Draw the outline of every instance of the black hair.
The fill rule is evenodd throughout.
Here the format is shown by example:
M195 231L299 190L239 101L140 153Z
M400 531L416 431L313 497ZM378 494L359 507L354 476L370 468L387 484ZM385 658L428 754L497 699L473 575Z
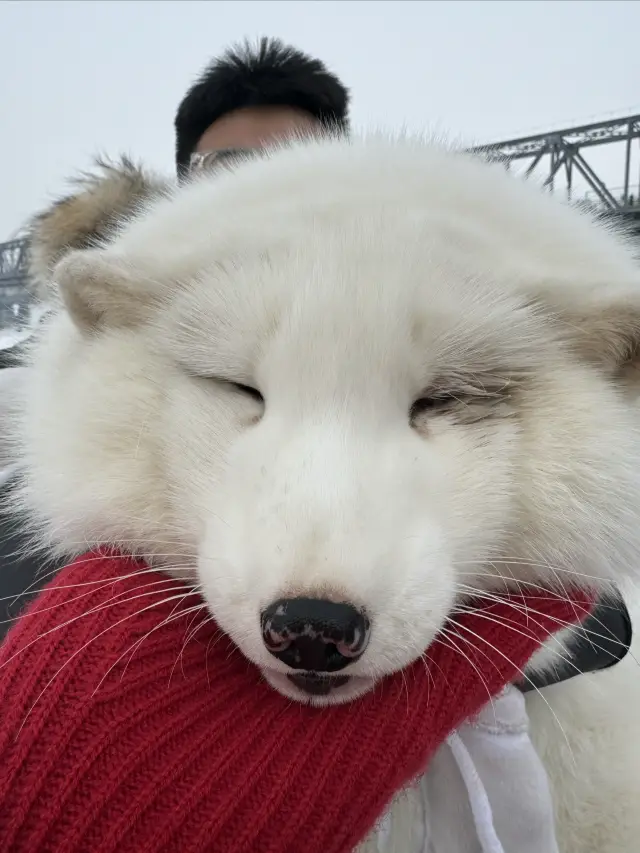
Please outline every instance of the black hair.
M179 106L175 117L176 145L176 165L179 176L184 173L202 135L217 119L237 109L256 106L288 106L309 113L328 129L347 130L348 124L349 92L336 75L330 72L322 62L276 39L263 37L254 48L247 42L232 47L208 66L187 92Z

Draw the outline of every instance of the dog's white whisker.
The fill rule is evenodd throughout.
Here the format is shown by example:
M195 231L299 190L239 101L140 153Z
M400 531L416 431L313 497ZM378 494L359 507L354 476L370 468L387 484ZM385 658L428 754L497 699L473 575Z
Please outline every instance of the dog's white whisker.
M183 600L190 594L183 592L177 596L163 599L124 617L108 626L93 637L70 655L67 659L47 682L39 693L27 712L23 721L16 734L16 739L18 739L22 730L42 697L64 669L90 645L110 631L132 618L139 617L141 614L159 606L169 603L173 600ZM12 659L10 658L3 664L5 665ZM134 598L142 597L144 596L134 596Z
M515 667L519 673L523 682L529 682L546 706L560 730L567 746L575 766L576 763L571 744L566 732L553 708L542 692L532 681L525 671L519 667ZM459 630L463 630L467 634L486 645L493 652L506 661L511 663L509 657L491 643L484 637L475 632L466 625L455 620L451 620L452 624ZM487 653L477 646L476 650L488 659ZM469 640L457 635L462 642L469 642ZM451 632L447 632L447 636L451 639Z
M156 594L177 591L181 591L183 596L192 595L191 591L185 591L183 584L179 586L167 589L157 590L153 590L128 598L124 598L128 590L118 595L113 596L105 602L102 602L78 615L64 621L42 633L35 638L24 645L0 664L0 670L10 663L21 654L46 637L61 631L70 625L82 619L113 607L118 603L123 603ZM163 598L159 601L154 603L149 607L159 607L163 602Z

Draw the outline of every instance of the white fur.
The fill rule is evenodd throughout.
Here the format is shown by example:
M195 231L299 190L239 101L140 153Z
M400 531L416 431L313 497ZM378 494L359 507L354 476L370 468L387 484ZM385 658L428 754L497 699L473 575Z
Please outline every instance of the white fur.
M640 572L640 454L634 369L628 363L640 326L640 278L634 259L621 240L541 192L486 163L418 141L377 139L302 143L182 189L125 226L107 249L71 254L55 273L65 306L54 314L34 349L21 435L25 501L45 541L73 554L93 543L118 543L199 582L215 617L278 689L294 695L281 666L263 649L258 618L261 609L282 595L320 593L365 606L372 619L372 642L337 700L349 699L419 656L437 632L456 598L475 589L502 588L502 576L522 582L621 581ZM638 812L616 804L622 788L628 804L640 794L636 723L617 724L638 689L636 672L629 666L557 689L580 771L570 774L556 720L533 711L540 744L555 785L565 853L632 853L640 836ZM435 391L451 394L452 407L409 423L413 400ZM257 387L267 401L264 406L217 378ZM605 750L592 734L602 725Z

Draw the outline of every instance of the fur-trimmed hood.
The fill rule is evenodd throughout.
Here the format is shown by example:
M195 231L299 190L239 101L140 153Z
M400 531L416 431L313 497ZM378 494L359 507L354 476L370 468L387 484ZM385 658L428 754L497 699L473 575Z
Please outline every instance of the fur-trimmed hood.
M31 285L42 299L50 295L51 274L55 265L68 250L98 246L107 241L122 218L140 209L149 201L169 193L172 184L124 156L117 160L96 159L93 168L71 179L74 191L52 203L49 207L34 216L28 225L28 238L30 245L28 272Z

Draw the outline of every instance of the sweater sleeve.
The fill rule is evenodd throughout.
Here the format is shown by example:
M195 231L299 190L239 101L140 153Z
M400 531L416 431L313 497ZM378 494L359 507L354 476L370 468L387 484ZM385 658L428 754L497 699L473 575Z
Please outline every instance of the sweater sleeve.
M543 639L560 626L580 618L589 607L589 597L576 594L572 601L549 594L482 604L456 618L452 634L437 639L421 660L350 704L321 709L291 702L267 686L258 672L208 618L204 603L178 582L126 557L87 555L62 571L31 605L0 648L0 849L5 853L294 853L350 853L374 826L395 793L421 773L443 739L516 676Z

